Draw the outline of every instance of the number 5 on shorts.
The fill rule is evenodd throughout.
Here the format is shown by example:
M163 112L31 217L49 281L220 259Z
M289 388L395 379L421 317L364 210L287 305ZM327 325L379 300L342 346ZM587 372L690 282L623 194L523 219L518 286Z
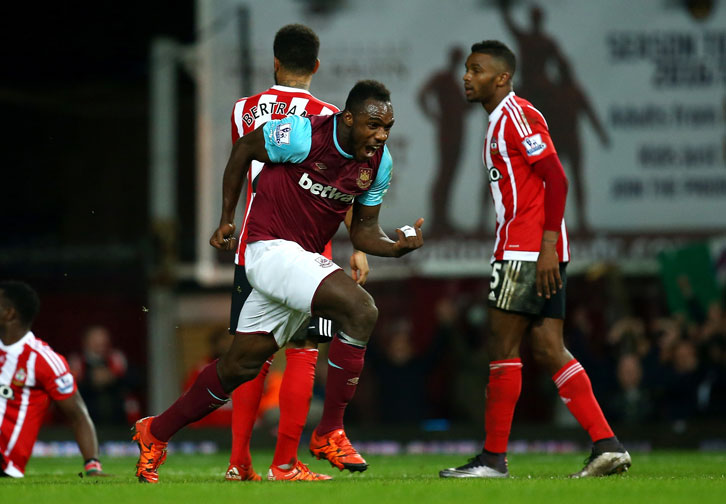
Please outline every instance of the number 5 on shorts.
M498 287L500 280L500 270L502 266L502 262L495 262L493 265L490 281L490 290L493 291Z

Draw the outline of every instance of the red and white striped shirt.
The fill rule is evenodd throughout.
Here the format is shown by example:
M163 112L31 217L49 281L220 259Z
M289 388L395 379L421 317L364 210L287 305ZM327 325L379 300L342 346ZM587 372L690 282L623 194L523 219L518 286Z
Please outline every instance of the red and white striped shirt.
M0 469L6 474L13 477L23 477L26 464L30 456L50 400L63 400L72 396L76 391L77 387L64 357L58 354L47 344L34 336L33 332L28 332L22 339L10 345L4 345L0 340Z
M263 92L253 96L239 99L235 104L231 118L232 128L232 142L234 143L241 137L253 131L268 121L274 119L281 119L288 115L310 116L315 115L330 115L339 112L338 107L315 98L308 90L276 85ZM245 243L247 236L246 222L250 207L254 198L252 182L263 167L263 163L254 160L248 170L247 197L245 211L235 258L236 265L244 265L244 259ZM331 244L328 243L323 253L327 258L332 259Z
M544 194L544 180L531 168L534 163L556 152L543 116L532 104L510 92L490 114L486 140L483 150L483 162L488 172L490 187L496 210L496 240L491 261L507 260L536 261L539 254L545 219ZM560 226L560 237L557 244L557 251L561 262L568 262L570 258L569 243L564 217Z

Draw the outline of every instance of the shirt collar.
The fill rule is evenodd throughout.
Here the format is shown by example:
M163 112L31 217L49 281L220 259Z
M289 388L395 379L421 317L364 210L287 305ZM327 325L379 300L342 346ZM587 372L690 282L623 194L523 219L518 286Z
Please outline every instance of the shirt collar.
M514 91L511 91L507 96L502 99L489 116L489 122L496 122L501 115L505 104L509 99L515 95Z
M301 88L297 88L279 85L274 85L269 89L273 89L278 91L304 93L310 95L311 93L307 90Z
M334 125L333 132L333 137L335 146L339 153L344 157L348 159L353 159L353 156L345 152L341 147L338 142L337 135L337 121L338 117L343 112L339 112L334 115L333 120Z
M5 345L0 339L0 348L8 352L12 350L23 346L27 342L35 337L32 331L28 331L24 336L14 343L9 345Z

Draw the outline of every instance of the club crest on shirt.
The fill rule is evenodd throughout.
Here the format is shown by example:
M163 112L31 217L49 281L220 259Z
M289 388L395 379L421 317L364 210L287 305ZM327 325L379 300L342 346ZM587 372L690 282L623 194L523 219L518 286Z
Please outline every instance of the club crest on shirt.
M16 372L12 381L12 384L16 386L20 387L24 386L27 376L26 370L22 368L18 368Z
M285 144L286 145L290 144L291 123L281 123L276 126L272 132L273 139L278 146Z
M316 171L320 171L327 170L327 166L323 163L321 162L315 162L314 164L314 168Z
M529 137L525 138L522 143L526 150L527 156L534 156L539 154L547 148L547 144L542 141L541 134L538 133Z
M492 140L491 144L490 145L490 149L492 154L498 154L498 145L496 141L497 140Z
M330 260L326 258L322 257L316 257L315 260L319 265L322 268L327 268L333 265L334 263Z
M373 169L369 167L360 167L358 177L356 181L357 186L361 189L366 190L371 186L372 180Z

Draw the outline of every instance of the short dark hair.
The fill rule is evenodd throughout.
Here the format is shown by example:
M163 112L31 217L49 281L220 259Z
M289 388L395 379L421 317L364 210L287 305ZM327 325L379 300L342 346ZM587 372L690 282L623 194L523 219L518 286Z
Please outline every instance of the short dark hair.
M273 49L274 55L287 70L294 72L311 73L315 70L315 66L317 61L320 42L318 37L314 31L308 27L301 24L290 24L281 28L276 34L273 45Z
M345 105L345 109L351 112L356 112L360 110L366 100L371 99L383 102L391 102L390 91L380 82L373 80L363 80L356 83L349 93Z
M516 58L513 52L503 43L497 40L484 40L484 41L473 44L471 48L471 53L478 53L487 54L504 62L504 63L512 77L516 70Z
M20 319L23 324L30 326L33 322L39 311L40 305L40 300L38 295L34 289L26 283L18 281L4 281L0 283L0 292L2 296L9 300L17 311Z

